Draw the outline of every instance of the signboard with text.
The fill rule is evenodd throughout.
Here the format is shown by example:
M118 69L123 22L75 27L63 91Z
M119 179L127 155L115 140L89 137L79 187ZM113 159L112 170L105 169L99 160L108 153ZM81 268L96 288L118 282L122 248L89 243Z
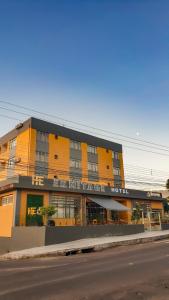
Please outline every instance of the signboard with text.
M64 192L75 192L81 194L100 195L124 198L134 199L153 200L162 201L162 196L160 193L151 191L151 192L144 191L124 188L117 188L109 186L98 184L91 183L78 180L60 180L55 178L53 179L48 179L42 176L15 176L13 183L11 178L10 181L10 185L7 179L2 187L1 185L0 189L3 191L7 189L32 189L44 191L55 192L59 191Z
M124 188L116 188L109 186L98 184L89 183L78 180L71 180L65 181L67 180L52 179L48 179L42 176L34 176L30 177L24 176L20 176L18 181L19 182L14 184L15 187L22 188L41 190L48 191L56 191L71 192L75 192L83 194L96 194L108 196L115 196L123 198L147 199L158 200L162 200L161 194L160 193L156 193L144 191L130 189Z

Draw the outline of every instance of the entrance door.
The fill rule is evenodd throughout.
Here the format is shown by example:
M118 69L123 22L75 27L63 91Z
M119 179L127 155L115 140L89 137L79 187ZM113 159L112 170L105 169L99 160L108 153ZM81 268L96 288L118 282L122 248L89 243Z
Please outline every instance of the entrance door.
M157 230L157 231L161 230L161 215L160 210L153 210L150 212L148 212L149 227L148 228L149 231L153 231Z
M86 214L87 224L105 224L106 222L106 209L105 209L96 203L91 201L87 201L86 206Z
M27 198L27 208L26 221L26 225L29 226L39 226L43 224L42 216L38 213L39 208L43 206L43 196L41 195L28 195Z

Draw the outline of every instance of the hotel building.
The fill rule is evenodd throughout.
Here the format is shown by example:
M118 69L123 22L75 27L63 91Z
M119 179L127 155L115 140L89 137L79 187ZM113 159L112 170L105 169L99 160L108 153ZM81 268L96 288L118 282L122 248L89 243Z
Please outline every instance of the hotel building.
M10 237L12 227L19 226L23 226L42 225L42 217L38 214L39 207L51 205L56 207L56 213L52 218L56 226L82 226L96 224L131 223L131 219L132 211L138 201L142 206L144 213L149 209L163 213L162 196L158 193L151 193L143 191L128 189L125 186L122 145L45 121L34 118L31 118L23 123L18 124L15 128L0 139L0 236Z

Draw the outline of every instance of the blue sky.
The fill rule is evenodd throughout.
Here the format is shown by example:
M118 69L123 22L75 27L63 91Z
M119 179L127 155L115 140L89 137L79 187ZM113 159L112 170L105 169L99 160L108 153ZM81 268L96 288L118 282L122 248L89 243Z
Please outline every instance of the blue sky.
M152 140L158 143L168 145L169 117L169 1L129 0L104 1L46 0L17 0L0 0L0 95L1 99L30 107L94 126L134 137L138 131L142 139ZM131 164L138 164L146 167L169 170L169 157L158 156L125 148L125 162ZM0 136L15 125L14 121L0 117ZM7 113L11 116L20 117L19 114ZM0 108L0 114L5 112Z

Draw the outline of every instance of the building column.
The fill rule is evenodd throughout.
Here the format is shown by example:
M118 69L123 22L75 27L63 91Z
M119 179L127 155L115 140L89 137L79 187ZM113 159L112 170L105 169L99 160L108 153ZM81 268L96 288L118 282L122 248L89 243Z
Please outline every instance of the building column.
M86 198L87 197L83 196L81 198L81 226L86 226L87 225L86 214Z
M19 226L20 222L20 212L21 196L21 192L20 190L16 190L15 194L14 203L14 212L13 223L13 227L18 226Z

